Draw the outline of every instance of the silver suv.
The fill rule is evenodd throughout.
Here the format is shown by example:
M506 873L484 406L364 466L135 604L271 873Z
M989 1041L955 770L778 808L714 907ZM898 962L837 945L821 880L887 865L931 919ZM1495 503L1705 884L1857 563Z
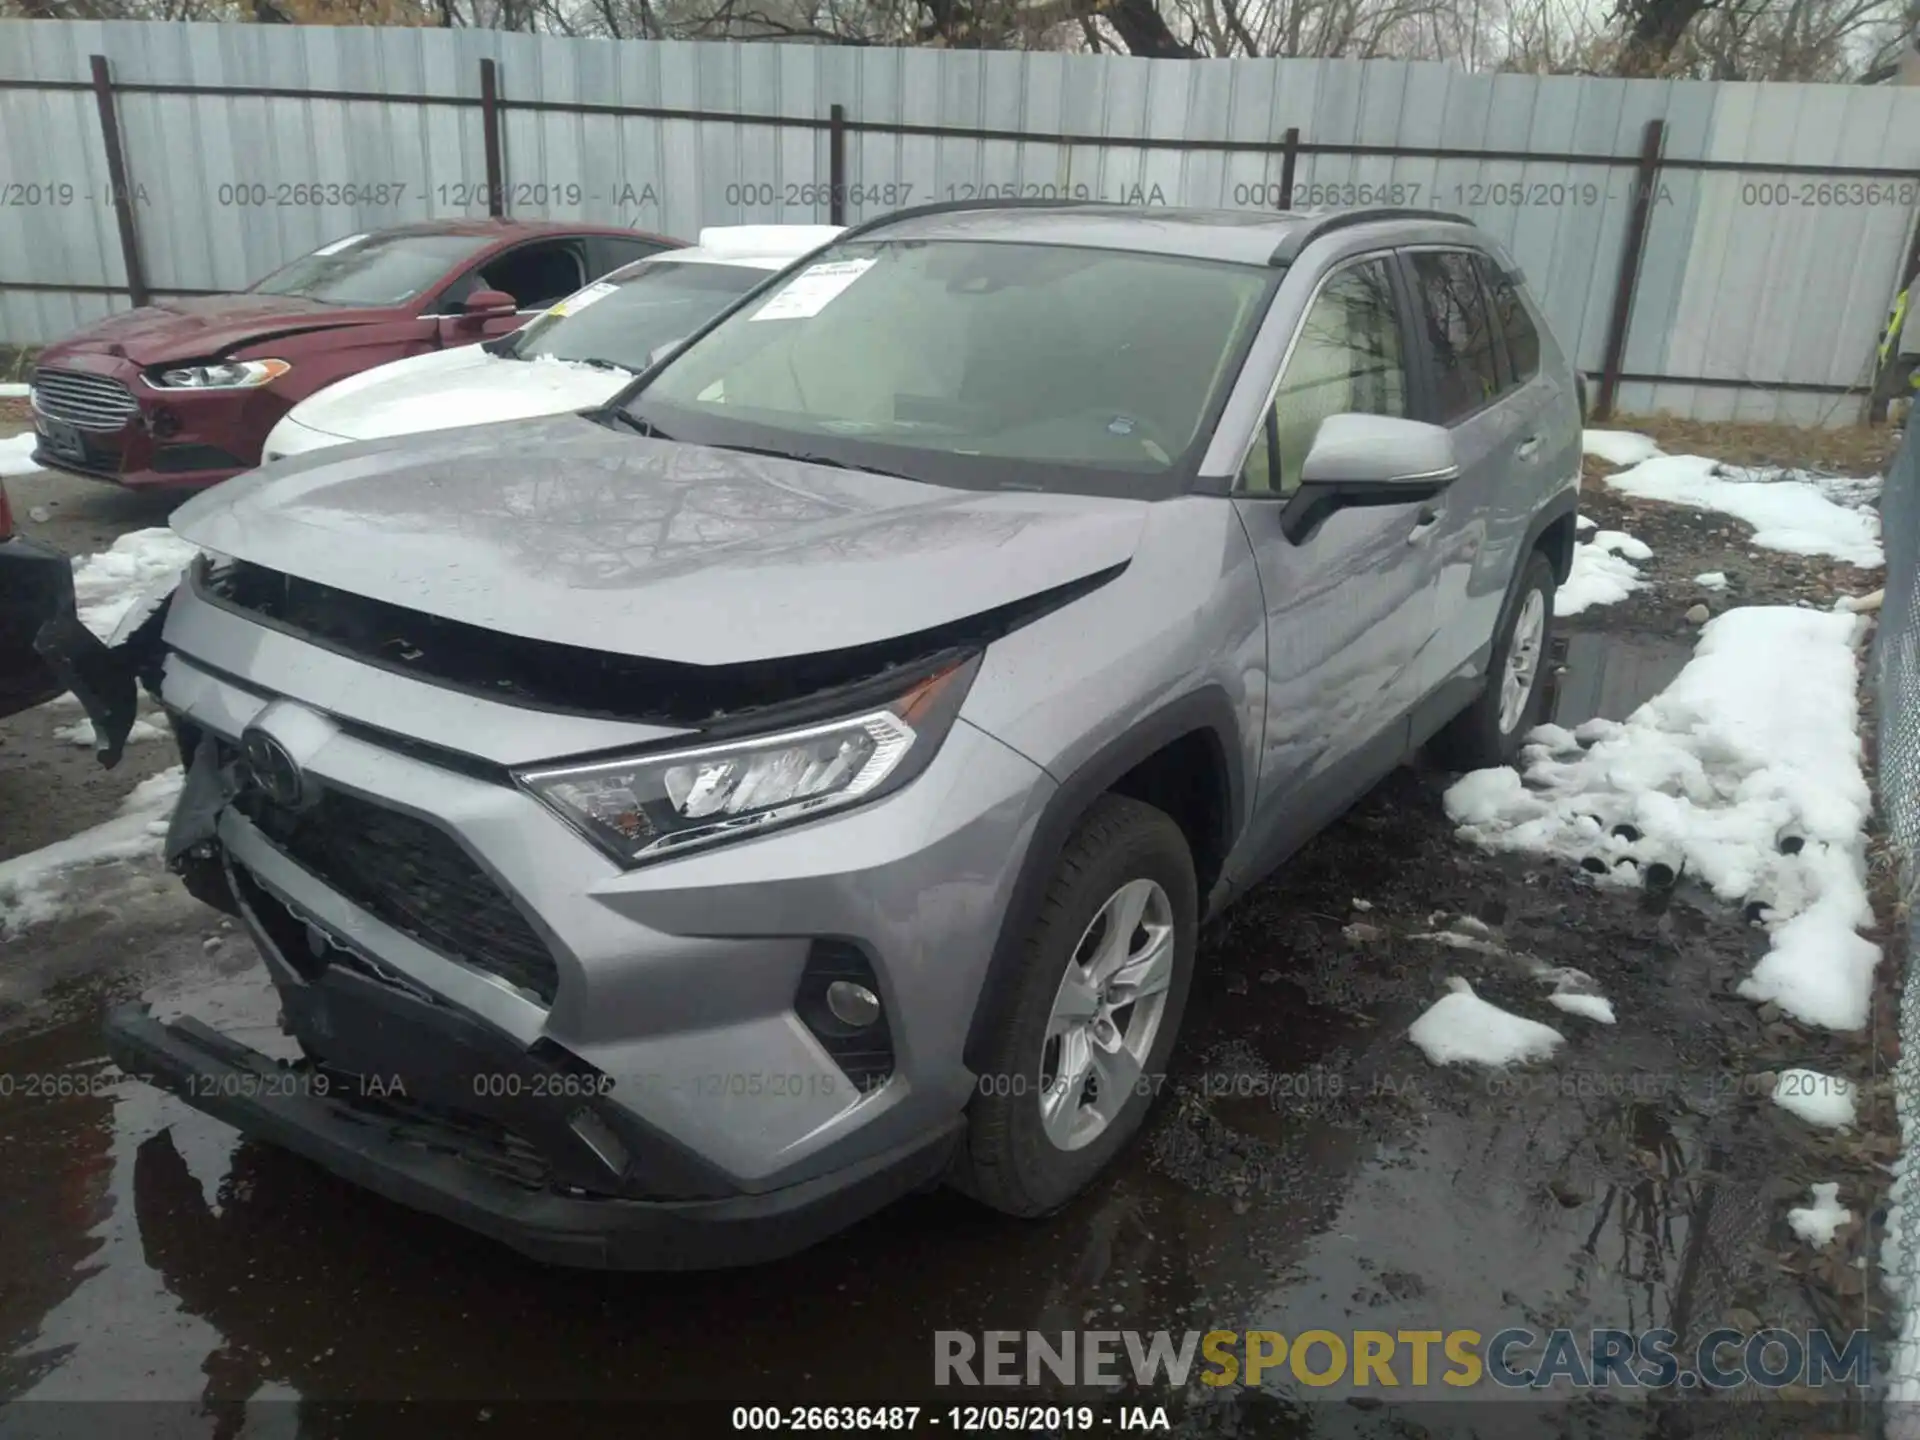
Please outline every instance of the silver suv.
M766 281L595 412L348 445L237 480L179 509L172 525L207 554L118 655L163 697L189 770L166 853L196 893L239 915L260 950L304 1059L274 1062L205 1027L120 1009L107 1031L115 1060L199 1107L364 1185L558 1263L638 1268L743 1263L796 1250L914 1188L944 1179L1010 1215L1047 1213L1092 1182L1140 1126L1174 1048L1195 967L1196 931L1423 743L1461 767L1502 761L1536 718L1554 595L1573 549L1581 415L1574 375L1503 249L1461 218L1412 210L1255 215L1076 205L928 206L867 223Z

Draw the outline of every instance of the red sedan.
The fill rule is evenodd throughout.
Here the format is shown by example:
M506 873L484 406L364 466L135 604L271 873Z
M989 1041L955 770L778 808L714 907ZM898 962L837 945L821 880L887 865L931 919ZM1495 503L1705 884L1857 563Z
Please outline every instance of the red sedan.
M287 409L331 383L371 367L444 347L467 345L511 331L551 304L621 265L683 243L631 230L566 223L462 220L424 223L347 236L291 263L237 295L170 301L114 315L42 350L30 381L38 464L136 487L200 488L259 465L263 440Z

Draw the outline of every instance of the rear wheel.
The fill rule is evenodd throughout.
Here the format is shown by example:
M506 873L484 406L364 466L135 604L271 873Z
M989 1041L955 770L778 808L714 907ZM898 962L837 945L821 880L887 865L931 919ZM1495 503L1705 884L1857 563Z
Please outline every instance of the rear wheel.
M990 1207L1018 1216L1042 1215L1064 1204L1096 1177L1138 1129L1161 1083L1179 1028L1192 976L1197 930L1197 888L1189 849L1180 828L1161 810L1111 794L1096 802L1070 839L1056 867L1038 919L1029 935L1011 1003L987 1044L969 1119L967 1150L954 1183Z
M1453 769L1469 770L1512 763L1527 732L1539 722L1545 696L1544 676L1552 621L1555 578L1552 563L1537 550L1530 557L1493 642L1486 685L1479 697L1436 735L1428 747L1434 758Z

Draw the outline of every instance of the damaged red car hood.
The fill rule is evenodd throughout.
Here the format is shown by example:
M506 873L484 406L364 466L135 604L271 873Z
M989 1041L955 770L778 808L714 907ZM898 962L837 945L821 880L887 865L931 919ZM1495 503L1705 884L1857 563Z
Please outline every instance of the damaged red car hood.
M402 312L385 308L344 307L289 297L241 293L230 295L172 300L113 315L80 330L41 351L38 363L54 367L66 352L103 352L121 355L141 366L214 358L239 347L282 334L390 321Z
M1105 497L957 489L784 459L642 438L571 415L338 447L252 473L195 498L172 516L174 531L208 550L361 596L523 638L699 665L723 665L855 647L926 631L1109 569L1131 558L1145 522L1146 501Z

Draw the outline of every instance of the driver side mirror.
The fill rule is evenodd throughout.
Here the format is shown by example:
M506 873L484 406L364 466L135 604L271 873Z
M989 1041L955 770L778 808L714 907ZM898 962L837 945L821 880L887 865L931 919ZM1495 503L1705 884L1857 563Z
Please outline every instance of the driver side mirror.
M462 323L476 323L517 313L517 302L515 297L505 292L491 289L481 289L470 294L462 304Z
M1281 526L1289 541L1302 544L1330 515L1344 508L1403 505L1430 499L1442 492L1460 473L1450 431L1443 427L1409 419L1354 413L1329 415L1319 426L1301 469L1301 483L1282 511Z

